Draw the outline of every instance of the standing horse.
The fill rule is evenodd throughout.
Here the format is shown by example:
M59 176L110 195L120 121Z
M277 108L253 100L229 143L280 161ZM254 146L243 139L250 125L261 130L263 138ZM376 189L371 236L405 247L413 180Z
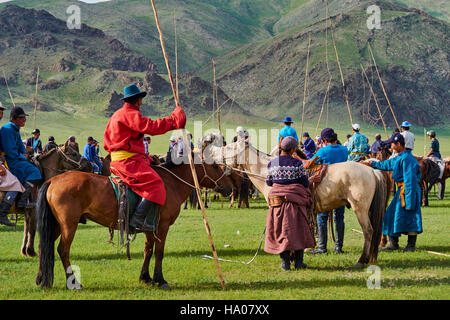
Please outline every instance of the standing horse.
M84 158L77 152L68 145L67 141L63 146L51 150L47 153L38 155L34 160L35 164L39 167L44 178L43 180L49 179L61 173L71 170L76 170L88 172L93 172L93 169L88 160ZM24 235L21 250L21 255L32 257L36 256L34 246L34 242L36 230L36 216L35 209L31 209L17 210L14 205L11 210L11 212L24 215ZM0 198L3 198L5 192L2 192Z
M57 238L62 236L57 249L65 271L67 279L73 275L69 258L70 248L76 232L79 220L83 216L105 227L117 228L118 214L118 202L109 178L99 175L77 172L69 172L48 180L41 188L39 192L37 205L38 225L40 236L40 263L36 284L42 287L52 287L54 275L54 244ZM166 238L169 228L175 221L180 213L181 205L192 191L194 189L192 173L188 164L176 166L169 164L160 166L152 166L164 182L167 196L166 202L160 209L160 218L156 233L145 233L146 238L144 252L144 260L139 280L145 283L157 283L162 288L170 288L163 276L162 263ZM195 169L199 180L200 186L213 189L227 197L231 192L233 184L229 176L230 172L221 165L196 164ZM154 249L156 262L152 280L149 273L149 265ZM75 288L81 288L80 284L75 279Z
M444 161L445 165L444 172L442 177L440 180L438 177L432 178L431 172L433 167L437 167L433 170L438 170L438 165L433 163L433 160L426 157L422 157L414 156L419 163L421 168L421 177L420 184L422 191L422 206L428 206L428 195L429 191L434 184L439 183L440 187L438 198L439 200L443 199L445 191L445 180L450 177L450 161Z
M389 196L390 181L385 173L356 162L346 162L329 165L321 183L316 188L314 192L314 204L315 212L327 212L344 205L352 207L362 228L365 240L362 254L355 266L360 268L369 263L376 261L378 252L378 245L380 241L382 230L382 222ZM267 200L271 187L266 185L267 165L275 157L261 152L246 142L239 141L228 145L219 151L212 152L212 157L216 162L225 160L226 164L237 166L238 164L242 166L257 189L261 191Z

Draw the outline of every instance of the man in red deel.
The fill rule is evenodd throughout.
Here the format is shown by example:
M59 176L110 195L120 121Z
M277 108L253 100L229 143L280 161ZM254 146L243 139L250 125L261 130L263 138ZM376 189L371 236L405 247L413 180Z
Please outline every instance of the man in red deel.
M156 231L159 206L165 204L166 196L164 184L161 178L151 167L152 159L146 154L143 139L144 135L160 135L172 130L184 128L186 123L186 115L181 107L177 106L169 117L155 120L142 116L140 108L143 99L148 93L140 90L137 85L133 84L124 88L124 105L112 115L105 130L103 144L106 151L111 154L111 172L117 175L135 192L142 198L130 222L130 226L139 231L148 232Z

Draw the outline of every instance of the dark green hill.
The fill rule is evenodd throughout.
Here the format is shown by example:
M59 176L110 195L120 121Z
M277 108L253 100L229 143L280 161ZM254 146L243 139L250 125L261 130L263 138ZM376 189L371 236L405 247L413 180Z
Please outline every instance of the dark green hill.
M422 11L406 9L385 1L365 1L361 5L344 14L333 16L336 41L353 115L353 117L381 124L374 102L368 105L371 98L368 86L362 75L360 64L364 66L384 112L388 106L380 86L368 52L368 43L371 43L383 80L399 121L406 119L420 125L442 123L450 117L448 103L450 99L449 70L450 35L449 24L433 17ZM273 119L277 119L287 112L298 119L301 114L305 76L305 69L309 32L312 40L311 47L310 75L308 102L306 111L307 117L317 119L327 87L328 75L326 60L326 21L322 20L311 25L291 29L265 41L242 46L217 59L218 72L220 85L228 95L235 96L240 105ZM330 69L333 80L330 92L330 109L335 119L348 119L347 109L344 102L342 87L334 49L328 31L328 57ZM366 25L367 16L366 9L369 3L376 3L382 7L382 30L369 30ZM198 74L206 79L210 78L209 66L205 66ZM393 117L387 112L386 122L393 125Z
M121 102L117 93L122 91L123 87L131 83L138 83L142 88L151 92L151 96L146 100L143 111L151 115L166 114L173 109L174 104L169 83L162 77L158 75L156 66L147 58L130 50L118 40L104 34L101 30L84 25L80 30L68 30L65 21L56 18L44 10L27 9L11 4L0 11L0 71L5 72L6 78L0 77L0 100L9 107L10 101L6 85L6 80L11 88L15 102L29 110L35 106L33 100L38 66L40 68L39 79L39 111L56 111L76 115L96 114L108 116ZM213 89L210 83L185 74L180 80L180 98L188 114L193 115L212 110L212 101ZM234 116L245 113L236 102L230 99L223 107L224 116L233 108ZM219 103L227 101L228 97L219 89Z

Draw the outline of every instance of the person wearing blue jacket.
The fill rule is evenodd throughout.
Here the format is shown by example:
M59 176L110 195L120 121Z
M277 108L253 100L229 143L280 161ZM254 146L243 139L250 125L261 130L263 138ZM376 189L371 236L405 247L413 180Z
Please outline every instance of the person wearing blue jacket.
M1 150L5 153L5 158L11 173L21 182L25 189L16 204L16 208L21 210L25 208L31 208L35 206L35 204L31 199L31 195L33 187L41 182L42 178L41 172L38 168L28 161L28 155L20 135L20 128L25 126L27 115L21 107L15 107L11 109L10 116L10 121L0 129Z
M348 151L350 152L348 156L348 161L353 161L358 162L365 159L366 157L368 141L367 137L361 134L360 131L360 125L358 124L353 124L352 127L354 133L352 137L350 138L348 146Z
M321 140L324 141L326 146L319 149L313 157L319 157L317 163L326 164L333 164L347 161L348 153L348 149L341 145L337 144L337 135L332 128L324 128L321 133ZM336 241L334 251L336 253L342 253L345 226L344 219L345 206L342 206L333 210L336 233ZM327 232L328 212L324 212L322 213L318 213L317 217L318 235L318 246L312 253L327 253Z
M408 234L408 242L403 251L415 251L416 245L417 235L423 232L421 210L421 190L419 183L421 176L420 165L413 155L410 150L406 149L404 137L399 133L394 133L392 137L388 140L391 144L392 149L399 154L395 157L386 161L376 162L372 160L368 162L373 168L386 171L393 171L392 177L398 188L396 193L385 214L383 222L383 234L389 236L390 244L384 250L399 250L399 238L401 234Z
M94 137L88 137L87 144L85 145L83 157L89 160L94 169L94 173L101 174L101 173L103 169L103 165L100 160L97 152L96 145L96 141L92 138Z
M308 159L311 159L316 151L316 146L313 140L314 139L311 139L308 132L304 132L303 135L304 140L302 149L303 149L304 152Z

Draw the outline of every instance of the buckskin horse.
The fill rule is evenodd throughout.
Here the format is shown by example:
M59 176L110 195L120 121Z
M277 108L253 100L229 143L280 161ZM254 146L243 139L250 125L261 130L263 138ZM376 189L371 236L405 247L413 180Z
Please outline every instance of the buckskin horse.
M70 248L76 232L79 220L83 216L103 226L117 228L118 214L118 204L114 190L108 177L88 173L76 172L69 172L48 180L40 189L37 203L38 225L40 236L40 261L36 284L44 288L52 287L54 275L54 244L57 238L61 237L57 250L61 259L67 278L71 277L72 281L70 288L82 289L81 285L73 274L69 258ZM162 264L166 239L169 228L179 216L181 205L194 189L192 173L188 164L183 164L176 166L171 164L152 166L164 181L167 197L166 203L160 208L160 218L156 233L145 233L144 260L139 279L143 283L157 283L160 288L171 289L163 277ZM231 170L215 164L203 164L195 164L195 169L199 180L200 186L213 189L227 197L231 192L233 184L229 174ZM149 264L154 250L155 252L155 265L153 279L149 275Z
M59 174L72 170L76 170L88 172L93 172L93 169L89 161L81 156L81 155L68 145L68 141L65 144L44 154L40 154L34 159L34 163L39 167L44 178L43 180L49 179ZM34 242L36 230L36 216L35 209L31 209L17 210L13 205L11 212L24 215L24 235L21 250L21 255L32 257L36 256L34 246ZM0 202L6 193L7 192L0 192ZM35 151L31 148L30 156L32 156Z
M356 268L361 268L365 265L377 261L378 249L382 231L382 222L388 201L391 183L387 175L383 172L355 162L343 162L329 165L321 182L314 190L314 203L315 213L322 212L327 212L344 205L351 206L363 231L365 241L362 254L355 265ZM257 150L249 142L238 141L220 149L206 153L206 157L210 156L218 163L225 163L234 167L238 165L244 168L252 182L264 195L267 200L271 187L267 186L265 182L267 174L267 165L275 157Z

